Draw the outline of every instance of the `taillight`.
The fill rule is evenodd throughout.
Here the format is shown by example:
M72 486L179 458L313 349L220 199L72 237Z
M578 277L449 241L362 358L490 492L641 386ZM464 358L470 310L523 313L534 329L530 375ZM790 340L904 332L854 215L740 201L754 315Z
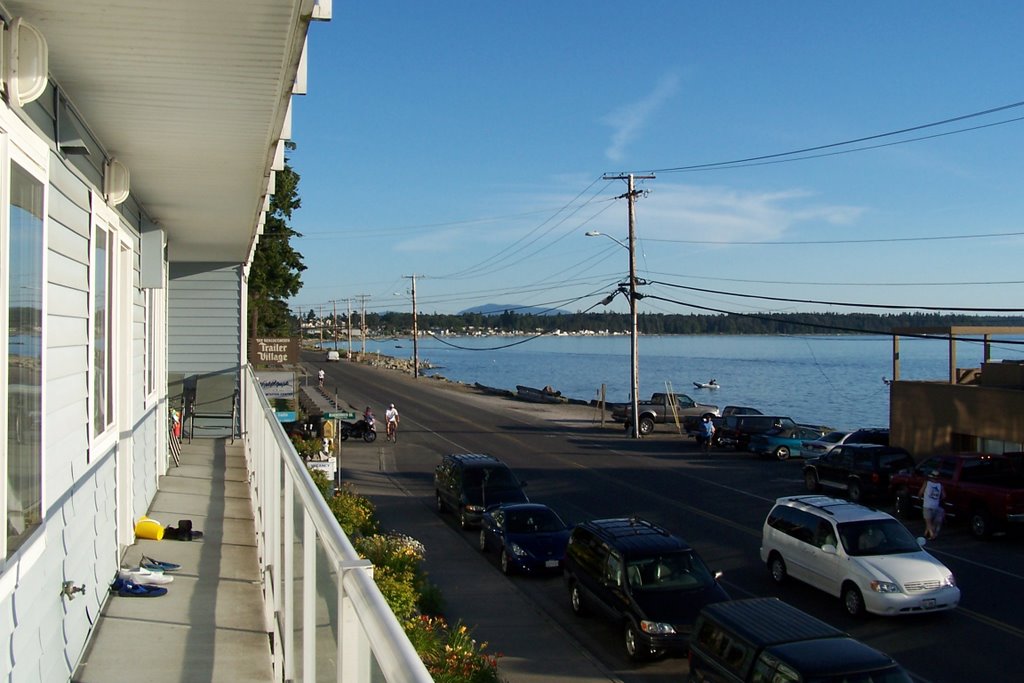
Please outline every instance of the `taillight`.
M880 474L876 472L872 472L871 479L874 484L880 483L881 479Z

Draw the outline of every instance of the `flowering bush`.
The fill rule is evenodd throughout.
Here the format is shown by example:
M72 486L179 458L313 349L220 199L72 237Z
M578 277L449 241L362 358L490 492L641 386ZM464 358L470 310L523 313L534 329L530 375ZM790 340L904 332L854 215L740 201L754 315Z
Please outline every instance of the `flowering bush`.
M422 562L425 557L425 548L420 542L406 535L392 532L385 534L378 534L355 539L352 543L359 554L379 567L387 567L396 573L408 575L413 578L419 570Z
M469 629L460 622L452 629L443 618L429 615L440 611L443 601L438 588L428 581L422 566L426 551L422 543L404 534L394 533L379 534L374 505L356 493L349 483L336 493L327 477L319 472L311 472L312 479L328 502L330 508L359 554L374 563L374 580L385 600L400 622L404 623L406 633L436 683L503 683L497 669L499 656L486 653L487 643L477 643L471 636Z
M469 629L459 621L451 628L443 618L422 616L406 623L406 631L410 639L436 683L501 683L502 679L497 672L498 661L501 655L487 654L487 643L477 643L472 637Z

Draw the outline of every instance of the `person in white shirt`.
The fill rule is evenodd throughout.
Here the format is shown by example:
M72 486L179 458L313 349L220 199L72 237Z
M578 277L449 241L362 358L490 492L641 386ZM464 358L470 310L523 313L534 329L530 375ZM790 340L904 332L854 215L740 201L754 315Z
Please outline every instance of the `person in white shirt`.
M944 515L942 504L945 498L945 493L942 485L937 479L938 471L934 469L920 489L919 494L922 499L922 505L923 515L926 527L925 539L935 539L940 531Z
M397 441L397 429L399 421L399 415L398 411L393 403L391 403L385 414L387 430L387 441Z

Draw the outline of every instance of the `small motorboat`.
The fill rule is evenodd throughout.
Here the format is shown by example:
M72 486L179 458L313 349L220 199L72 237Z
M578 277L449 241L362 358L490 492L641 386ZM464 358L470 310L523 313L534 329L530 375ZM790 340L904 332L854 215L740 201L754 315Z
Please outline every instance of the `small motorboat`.
M720 388L720 386L715 379L712 379L708 382L693 382L695 388L700 389L716 389Z

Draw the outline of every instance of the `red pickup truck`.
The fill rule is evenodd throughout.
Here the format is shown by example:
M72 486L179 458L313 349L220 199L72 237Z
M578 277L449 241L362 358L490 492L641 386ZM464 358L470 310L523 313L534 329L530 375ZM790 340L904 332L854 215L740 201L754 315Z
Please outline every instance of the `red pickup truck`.
M1014 461L1006 456L974 453L961 453L930 456L911 470L905 470L891 476L890 487L895 495L897 512L906 518L921 507L922 501L919 493L922 485L929 476L934 476L942 485L945 491L944 511L950 517L969 520L971 533L978 537L989 537L995 530L1005 528L1009 523L1024 523L1024 478L1015 466Z

